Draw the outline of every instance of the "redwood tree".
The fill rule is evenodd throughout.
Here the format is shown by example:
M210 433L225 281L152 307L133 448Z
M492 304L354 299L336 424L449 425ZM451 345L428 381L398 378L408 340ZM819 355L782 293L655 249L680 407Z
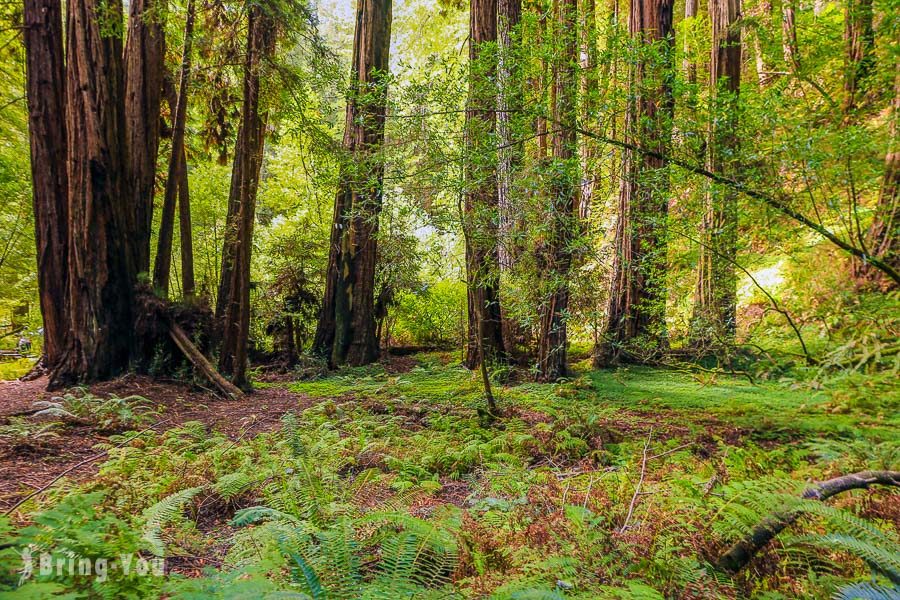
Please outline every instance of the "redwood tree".
M577 106L576 101L578 81L576 69L578 64L577 0L554 0L554 36L561 49L554 56L552 67L553 82L552 177L547 214L548 226L544 247L538 249L538 261L543 281L547 287L539 307L540 318L537 362L538 380L554 381L567 374L567 318L569 295L569 277L577 228L576 204L578 196L578 151L575 131L570 124L577 123Z
M392 0L358 0L356 29L354 39L350 92L347 101L343 149L349 159L342 163L339 186L335 202L324 298L313 348L314 352L326 357L332 365L344 364L361 365L376 360L379 353L374 305L375 268L379 216L382 204L384 164L381 154L384 136L392 13Z
M737 195L732 189L714 185L709 188L701 229L702 236L692 332L692 343L698 347L731 345L736 329L736 283L735 270L737 234ZM740 18L740 0L710 0L709 8L712 30L712 46L710 64L710 92L712 113L707 150L707 170L736 179L738 140L737 129L741 63L741 33L736 24Z
M106 378L127 369L132 345L132 302L136 271L133 264L135 239L129 234L131 196L127 178L122 33L118 24L122 23L122 5L114 0L69 0L68 5L66 56L69 238L68 263L69 337L65 351L53 376L53 382L60 383Z
M496 56L491 46L497 42L497 0L470 0L469 93L466 115L466 140L468 159L466 165L466 188L464 215L466 250L468 336L466 365L473 369L483 357L489 360L505 357L499 294L500 273L498 233L497 228L498 196L496 143L494 139L496 120Z
M623 150L623 176L619 191L617 221L615 231L613 270L605 332L595 355L595 365L602 366L623 360L641 360L652 357L666 346L665 313L666 225L668 209L668 178L665 161L657 157L666 155L671 139L671 123L674 105L671 80L674 41L672 22L673 0L632 0L629 13L629 32L637 48L629 70L630 90L625 123L625 142L655 151L658 155L650 156L629 149Z
M274 24L260 5L254 3L249 8L247 42L244 66L243 97L240 131L238 135L223 254L231 258L228 270L222 272L222 283L216 313L222 315L223 334L220 352L219 369L237 385L245 385L250 321L250 266L253 228L266 122L266 114L260 112L260 76L263 60L271 54L274 48Z
M125 54L125 112L126 142L128 161L130 210L128 211L130 235L134 237L132 245L135 252L133 261L136 272L148 272L150 267L150 245L154 189L159 141L159 120L163 83L165 50L164 13L166 0L131 0L129 7L128 33Z
M66 122L61 117L66 113L62 15L60 0L26 0L24 4L24 30L32 180L39 292L44 329L44 356L47 367L52 371L57 365L66 347L69 328L67 291L68 223Z
M156 256L153 273L153 287L164 297L168 295L176 203L180 192L180 203L188 212L180 211L182 235L186 224L190 228L190 218L189 205L185 205L188 197L184 144L187 112L188 89L191 65L191 53L195 12L193 0L188 0L179 86L173 110L171 151L165 188L163 210L161 217ZM190 231L187 239L190 241ZM191 263L190 268L192 273L193 268Z

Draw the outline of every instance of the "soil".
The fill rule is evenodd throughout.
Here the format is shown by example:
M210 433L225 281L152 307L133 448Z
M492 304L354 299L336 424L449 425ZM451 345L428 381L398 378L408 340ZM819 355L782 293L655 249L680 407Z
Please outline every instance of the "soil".
M162 380L130 374L114 380L90 386L90 393L104 398L114 394L121 398L136 395L146 398L159 413L151 425L159 434L188 421L199 421L233 439L277 429L282 414L291 411L299 412L313 404L315 400L279 387L260 389L237 400L225 400L211 392L179 382ZM84 481L95 475L103 457L94 447L120 431L104 429L89 424L73 423L55 429L56 437L49 437L24 444L0 439L0 514L4 513L28 494L45 486L62 473L83 461L89 461L65 475L69 481ZM26 417L34 412L33 403L39 400L48 400L65 392L46 392L47 378L40 378L33 381L0 382L0 425L8 424L10 417Z

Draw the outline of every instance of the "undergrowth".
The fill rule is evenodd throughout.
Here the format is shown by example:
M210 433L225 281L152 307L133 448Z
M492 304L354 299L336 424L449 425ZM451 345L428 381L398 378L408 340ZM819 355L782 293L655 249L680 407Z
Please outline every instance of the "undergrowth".
M752 385L741 379L638 368L584 373L558 385L497 384L502 418L488 425L478 414L483 402L478 379L443 356L432 353L407 373L391 374L376 366L285 386L319 400L308 409L284 415L279 430L234 440L193 421L158 435L147 431L119 447L132 433L110 437L108 458L95 479L79 486L66 485L24 507L34 524L17 528L0 520L0 596L71 594L82 597L257 598L705 598L870 597L897 593L891 581L900 570L897 548L898 496L885 489L847 493L826 503L797 499L808 483L863 469L898 469L895 399L890 394L849 402L840 394L856 395L851 387L814 389L788 381ZM170 572L164 577L116 576L104 580L36 573L19 588L19 552L25 549L89 556L129 554L165 557ZM719 554L769 514L786 511L797 513L796 522L743 571L731 576L713 567Z

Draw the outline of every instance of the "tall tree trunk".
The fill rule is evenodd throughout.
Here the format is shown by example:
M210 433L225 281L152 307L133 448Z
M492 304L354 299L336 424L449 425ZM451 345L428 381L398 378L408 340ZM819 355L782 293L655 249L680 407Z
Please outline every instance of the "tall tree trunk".
M521 194L512 185L521 168L523 153L516 134L523 105L521 42L520 26L522 7L522 0L498 0L497 34L499 50L497 88L497 136L498 140L497 197L499 214L498 257L501 282L511 271L522 250L516 238L516 232L521 221L517 199ZM504 350L510 355L514 354L522 331L515 319L508 315L505 304L501 301L501 326Z
M136 273L133 266L135 240L130 234L131 197L127 179L124 97L124 74L121 32L113 25L122 22L122 7L118 1L70 0L67 4L67 117L69 230L68 279L71 335L65 353L51 379L58 384L106 378L127 369L133 340L132 301Z
M701 228L703 243L700 248L697 286L691 336L693 345L699 348L728 347L733 343L736 330L736 278L734 268L737 249L737 195L733 190L713 185L708 192ZM736 174L739 143L737 132L741 61L741 33L736 24L740 18L740 0L710 0L710 11L712 30L712 46L710 68L710 90L712 108L706 168L711 172L737 179Z
M234 385L245 386L250 324L250 265L258 183L262 160L266 119L260 112L260 80L261 62L273 52L274 42L273 24L259 4L252 4L248 14L247 47L244 68L243 101L240 130L235 156L236 177L233 172L232 185L237 188L232 190L232 198L236 198L236 206L227 225L223 254L233 257L225 287L218 299L217 311L222 313L223 335L220 353L219 370L230 377Z
M580 58L581 76L580 81L581 109L581 121L586 124L593 123L599 119L596 113L599 97L599 77L597 59L597 29L595 0L581 0L580 23ZM577 212L582 231L586 231L595 189L596 179L593 169L596 150L596 142L582 135L580 140L581 184L578 189L579 194Z
M784 60L792 72L796 73L800 71L800 61L796 30L796 0L783 0L782 11L782 43Z
M190 198L190 192L188 184L186 157L184 146L182 146L181 168L179 178L179 223L182 276L182 294L185 302L192 302L195 296L196 290L193 248L191 207Z
M159 138L159 119L164 72L165 44L164 22L165 0L131 0L129 8L128 32L125 53L125 117L130 185L129 235L135 238L132 244L135 254L132 260L136 272L149 272L153 201Z
M866 236L866 251L872 256L880 259L896 270L900 269L900 252L898 252L898 239L900 239L900 182L900 141L898 135L900 116L900 61L895 65L895 77L894 94L889 118L890 122L889 146L885 156L883 179L874 213L873 219ZM874 281L883 289L891 289L896 285L880 271L872 267L870 263L854 259L853 266L853 275L860 282Z
M697 81L697 65L691 56L693 50L690 43L689 38L685 36L683 52L684 51L683 67L686 81L693 86ZM699 0L685 0L685 21L691 20L697 17Z
M163 209L158 238L156 258L153 273L153 287L163 297L167 297L169 289L176 203L180 192L183 206L188 186L182 184L186 174L185 154L184 145L187 113L188 93L191 65L191 55L195 12L193 0L188 0L179 86L173 117L173 125L171 151L165 188ZM181 236L185 236L183 217ZM190 227L190 215L188 206L187 220Z
M505 351L503 342L499 292L500 273L497 222L498 201L497 168L494 139L496 116L496 55L491 52L484 54L485 46L497 43L497 0L470 0L469 93L466 115L466 142L469 158L466 165L466 194L463 226L467 228L466 249L468 335L466 365L473 369L483 357L489 361L505 357Z
M52 372L58 364L67 344L69 327L67 291L68 221L67 176L67 144L65 120L65 73L61 0L26 0L24 4L24 40L25 44L31 163L39 293L44 330L44 356L47 367Z
M343 165L335 205L329 260L326 276L326 290L313 349L328 358L332 365L348 364L361 366L377 359L379 352L374 311L374 296L378 225L382 205L384 162L382 154L386 108L392 12L391 0L358 0L353 54L352 85L347 104L343 147L350 160Z
M668 175L664 160L625 149L623 153L623 177L619 192L618 217L615 230L614 259L606 326L600 346L595 352L595 366L614 364L622 360L645 360L653 358L667 347L665 319L666 228L668 208ZM666 156L671 139L671 124L674 106L671 78L674 41L672 23L673 0L633 0L629 11L629 33L638 46L639 55L632 64L629 72L631 92L626 110L625 134L627 142L645 147Z
M568 125L577 122L577 83L578 47L577 0L555 0L555 25L554 38L560 46L560 51L554 55L553 74L553 158L555 165L551 187L548 219L550 224L544 248L539 249L539 259L543 280L549 288L539 308L540 322L537 363L538 379L544 381L554 381L567 374L567 318L569 294L569 275L573 254L573 243L577 234L578 150L575 130Z
M844 90L843 111L845 115L855 109L860 91L860 84L866 79L874 64L874 56L875 36L873 26L873 0L847 0L847 5L845 9L845 30L844 37L846 48L844 80L843 84Z
M772 80L774 75L771 65L767 63L761 40L759 31L769 29L772 22L772 0L762 0L760 8L762 12L760 26L753 37L756 71L759 85L763 87L769 84Z

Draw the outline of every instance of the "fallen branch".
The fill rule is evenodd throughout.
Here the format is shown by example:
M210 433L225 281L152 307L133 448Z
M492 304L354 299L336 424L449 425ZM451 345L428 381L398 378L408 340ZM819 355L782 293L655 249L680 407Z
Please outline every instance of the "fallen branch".
M228 398L237 399L244 395L242 391L219 373L192 342L182 328L176 323L170 321L168 325L169 334L175 343L193 365Z
M755 554L785 529L796 521L801 514L796 511L773 513L765 518L743 539L731 546L717 561L717 568L734 574L748 564ZM866 489L872 485L900 486L900 471L864 471L831 479L806 489L802 494L803 499L823 501L835 495L854 489Z
M620 533L624 533L629 526L629 522L633 514L636 503L638 498L641 494L641 488L645 477L648 458L648 450L652 437L653 430L651 428L644 446L642 454L641 471L639 480L635 488L635 490L629 506L629 509L624 522L620 530Z

